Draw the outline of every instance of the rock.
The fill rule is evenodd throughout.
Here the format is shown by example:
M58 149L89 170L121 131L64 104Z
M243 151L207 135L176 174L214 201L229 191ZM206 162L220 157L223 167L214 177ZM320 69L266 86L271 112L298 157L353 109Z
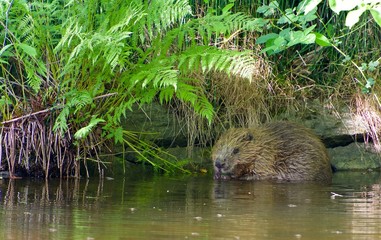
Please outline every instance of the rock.
M352 113L348 106L337 107L332 104L323 104L318 101L313 101L306 104L304 110L296 110L293 112L287 112L287 115L277 115L273 120L287 120L299 123L310 128L318 135L319 135L326 146L331 156L332 163L337 170L355 170L378 169L381 167L379 154L369 151L373 143L364 144L364 137L367 130L366 124L359 117ZM128 118L124 120L123 124L126 130L130 130L136 132L144 132L138 137L154 143L160 147L164 148L180 160L188 161L189 165L196 166L197 169L204 168L210 169L211 163L210 158L208 154L209 146L205 148L195 147L191 154L187 146L187 130L186 126L180 126L175 117L169 110L157 103L153 103L140 108L135 106L132 112L128 113ZM135 156L130 154L128 158L135 158Z
M142 139L153 142L161 147L173 147L180 146L184 147L187 146L187 141L184 128L186 126L180 126L177 122L174 115L170 111L166 109L162 106L157 103L153 103L151 104L147 104L140 108L137 106L133 106L133 112L128 113L128 117L122 121L123 128L134 132L145 133L138 136Z
M327 148L332 148L347 145L354 142L364 142L364 134L368 131L366 125L359 116L357 116L351 112L348 106L336 107L329 103L324 104L317 100L306 103L305 110L294 111L288 112L287 115L280 115L275 117L275 119L285 120L297 122L311 129L319 136L320 136Z
M364 143L366 139L365 138L368 129L365 122L357 115L352 112L351 111L348 106L337 107L332 104L323 104L318 101L308 102L305 110L292 114L287 119L298 122L311 129L318 135L319 135L327 148L331 158L331 162L337 171L348 170L360 170L375 169L379 170L381 166L379 153L372 150L373 146L372 142Z
M343 147L328 148L328 151L331 157L331 163L338 171L349 170L357 170L380 169L381 165L380 162L380 158L379 154L369 151L370 146L363 143L352 143L347 146Z

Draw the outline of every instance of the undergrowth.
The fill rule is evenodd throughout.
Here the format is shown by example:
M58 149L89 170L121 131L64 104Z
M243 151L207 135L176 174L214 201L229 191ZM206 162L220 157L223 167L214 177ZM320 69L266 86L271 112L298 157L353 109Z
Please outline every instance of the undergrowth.
M122 144L137 152L140 159L165 172L184 171L182 164L160 156L160 150L149 151L146 143L139 141L135 133L125 131L121 123L121 118L128 118L134 104L145 105L157 99L163 104L174 99L188 105L200 116L211 122L215 112L205 92L194 84L199 79L191 77L193 72L209 73L214 71L250 79L256 69L256 60L249 51L238 51L234 49L219 49L214 45L235 32L260 30L261 26L252 18L244 14L225 11L219 14L211 13L199 18L194 18L188 0L164 1L109 1L87 0L82 2L70 1L66 3L55 0L44 2L16 0L0 2L0 23L5 31L1 31L0 40L2 47L0 52L1 136L0 162L14 175L15 168L22 168L30 174L36 169L40 169L39 174L47 178L53 175L80 177L82 165L88 177L87 163L96 163L100 175L108 163L101 160L101 152L111 150L113 144Z
M371 126L378 126L379 89L377 85L380 30L368 12L363 13L354 27L345 27L346 13L334 14L325 2L307 12L299 5L300 1L273 1L264 5L262 1L190 1L186 0L164 1L85 0L81 2L52 0L47 2L15 0L0 2L0 25L4 30L0 32L0 93L1 128L0 163L13 175L19 167L31 174L42 175L47 178L53 175L79 177L83 166L88 177L87 162L95 163L101 176L108 163L102 160L101 155L104 151L112 151L112 145L121 144L136 152L141 161L152 164L160 172L186 171L181 163L162 153L160 148L153 148L140 140L137 133L125 131L120 119L128 118L134 104L145 105L155 101L175 107L188 128L188 142L191 146L197 141L204 146L226 128L233 126L252 126L268 120L278 113L287 111L312 99L334 99L355 104L355 112L367 118L371 108L376 117L368 117L368 124L373 133L372 139L379 140L379 131Z

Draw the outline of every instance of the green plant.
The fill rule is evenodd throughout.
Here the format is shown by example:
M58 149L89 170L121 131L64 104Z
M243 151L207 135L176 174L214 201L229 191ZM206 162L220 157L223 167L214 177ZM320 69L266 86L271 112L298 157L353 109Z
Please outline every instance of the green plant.
M58 167L62 176L64 167L69 175L73 170L75 176L79 176L81 163L86 166L86 160L95 159L100 169L102 164L99 158L99 153L105 144L112 142L117 143L124 143L141 153L146 148L139 148L134 145L144 144L129 140L126 133L122 133L120 117L126 117L133 104L147 104L157 99L162 103L168 102L175 98L193 107L197 113L212 122L214 111L204 92L194 84L198 79L190 77L193 71L200 71L206 74L211 71L221 71L234 75L250 78L255 62L250 53L218 49L214 46L223 37L227 37L237 31L261 28L261 23L242 14L225 11L219 15L211 13L202 18L192 18L190 5L187 0L165 1L116 0L112 1L87 0L82 2L70 1L64 5L61 1L32 2L29 8L23 0L17 0L10 2L1 2L0 7L3 11L0 20L5 30L0 38L3 47L0 53L2 97L0 102L5 108L2 112L2 136L12 133L12 139L4 138L5 149L11 148L7 141L13 141L16 152L5 157L25 168L30 162L28 155L23 155L31 148L26 148L18 136L25 134L29 142L39 146L43 144L59 146L53 153L48 146L35 151L38 165L42 165L45 171L45 177L49 177L49 170ZM32 131L26 131L24 124L32 127L41 126L44 130L41 138L35 139ZM163 168L176 166L162 158ZM20 131L9 130L23 126ZM64 159L69 156L70 162Z

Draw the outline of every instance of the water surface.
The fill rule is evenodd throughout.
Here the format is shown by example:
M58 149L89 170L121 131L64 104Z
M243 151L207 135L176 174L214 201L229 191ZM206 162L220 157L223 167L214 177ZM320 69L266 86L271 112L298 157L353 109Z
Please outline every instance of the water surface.
M236 181L215 181L209 176L168 177L164 176L150 176L142 174L128 178L102 181L97 179L74 181L75 180L33 181L29 180L5 181L0 182L0 239L171 239L328 239L381 239L381 181L379 172L373 173L336 173L331 184L254 182Z

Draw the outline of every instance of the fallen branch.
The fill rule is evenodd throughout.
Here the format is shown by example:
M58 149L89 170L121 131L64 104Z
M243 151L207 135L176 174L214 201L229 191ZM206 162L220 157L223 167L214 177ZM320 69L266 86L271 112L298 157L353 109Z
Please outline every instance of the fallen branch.
M33 116L44 113L49 112L54 110L63 108L65 106L61 104L50 108L42 110L25 115L5 121L2 121L1 124L5 124L10 123ZM98 100L96 99L104 98L112 96L117 95L117 93L110 93L102 95L93 98L93 100Z

